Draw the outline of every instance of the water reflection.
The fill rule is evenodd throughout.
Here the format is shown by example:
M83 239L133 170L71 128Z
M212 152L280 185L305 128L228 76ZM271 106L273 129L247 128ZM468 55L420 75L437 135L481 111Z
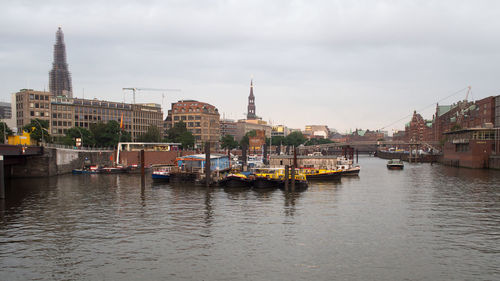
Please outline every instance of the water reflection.
M141 177L136 175L70 175L45 179L13 180L8 188L8 198L0 212L0 275L3 280L98 280L135 279L208 280L330 280L332 271L340 279L363 280L399 280L408 278L422 280L495 280L500 272L498 266L500 222L500 173L422 164L407 165L403 171L391 172L386 169L384 160L360 157L362 169L360 177L344 177L340 182L311 182L309 188L302 192L288 192L273 189L263 190L176 185L154 182L148 177L142 185Z

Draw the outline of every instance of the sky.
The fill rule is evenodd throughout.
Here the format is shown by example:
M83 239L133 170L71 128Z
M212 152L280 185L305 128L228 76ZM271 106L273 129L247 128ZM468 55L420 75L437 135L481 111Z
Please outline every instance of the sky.
M230 0L93 1L14 1L0 0L0 101L10 101L10 95L23 88L48 91L48 74L52 65L55 34L59 25L64 32L69 69L72 75L74 97L132 102L131 93L122 91L123 87L178 89L182 91L140 91L135 101L161 103L165 112L173 102L183 99L194 99L213 104L225 118L241 119L246 116L250 79L254 81L256 114L269 122L302 129L308 124L323 124L342 132L357 129L382 129L390 132L402 129L416 109L425 119L431 119L438 101L442 104L451 104L466 97L466 86L471 86L470 100L500 94L500 36L500 1L478 1L442 0L438 1L314 0L295 1L273 0L234 1Z

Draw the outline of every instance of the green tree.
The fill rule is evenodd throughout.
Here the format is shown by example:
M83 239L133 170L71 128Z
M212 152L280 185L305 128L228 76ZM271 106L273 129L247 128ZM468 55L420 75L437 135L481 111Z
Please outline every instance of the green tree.
M146 133L139 135L137 139L138 142L161 142L162 140L162 134L160 130L157 126L153 125L150 125L147 130Z
M306 141L304 145L307 146L312 145L316 145L332 143L334 142L329 139L317 138L311 138L311 139Z
M192 133L188 131L186 131L181 134L176 141L181 143L183 148L185 148L194 147L195 139Z
M256 135L256 130L251 130L244 135L240 141L240 146L246 145L248 148L249 144L249 137L255 137Z
M167 131L166 141L170 142L174 142L181 143L183 148L193 147L194 145L195 139L191 132L187 130L186 125L184 122L181 121L176 123L175 122L174 126Z
M95 141L95 146L105 147L116 146L121 139L121 132L118 121L112 120L106 123L102 122L91 124L90 129Z
M1 143L6 143L7 141L7 136L9 136L13 135L13 133L12 131L5 122L0 122L0 133Z
M272 146L273 145L284 145L288 144L286 142L286 137L282 136L273 136L271 139Z
M30 133L30 138L40 142L43 140L45 142L51 142L51 137L48 131L49 125L49 121L47 120L43 120L36 118L31 120L31 122L24 126L22 127L23 131Z
M291 145L295 147L306 142L306 139L300 131L295 131L291 133L286 137L286 141L287 145Z
M65 135L61 140L64 145L73 146L77 145L76 144L76 139L81 137L82 141L81 146L93 146L95 145L95 141L92 133L88 130L84 128L80 127L74 127L69 129L68 129Z
M225 135L221 137L221 146L223 149L227 149L226 148L231 150L231 149L239 147L238 146L238 142L235 141L233 136L231 135Z

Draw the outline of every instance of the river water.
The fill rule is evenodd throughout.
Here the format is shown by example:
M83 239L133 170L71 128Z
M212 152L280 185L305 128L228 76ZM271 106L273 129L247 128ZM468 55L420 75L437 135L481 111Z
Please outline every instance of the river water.
M385 168L386 160L360 156L361 173L359 177L344 178L338 183L311 183L309 189L300 193L288 194L280 190L271 191L233 190L187 186L177 187L166 184L153 184L148 177L143 189L139 175L67 175L45 179L8 180L7 199L0 205L0 280L288 280L500 280L500 171L462 169L430 164L406 164L404 171L390 171Z

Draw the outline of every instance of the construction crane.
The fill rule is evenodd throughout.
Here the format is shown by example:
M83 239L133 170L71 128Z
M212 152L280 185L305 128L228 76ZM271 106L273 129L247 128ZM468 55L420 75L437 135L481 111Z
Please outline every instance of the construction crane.
M471 91L471 86L466 87L468 88L465 99L466 103L468 100L468 98Z
M121 88L124 90L129 90L133 92L133 104L135 104L135 96L137 91L160 91L164 92L171 91L179 92L182 90L178 89L164 89L146 88L140 88L131 87L127 88ZM164 95L162 95L162 98L164 98ZM162 102L163 104L163 99Z

